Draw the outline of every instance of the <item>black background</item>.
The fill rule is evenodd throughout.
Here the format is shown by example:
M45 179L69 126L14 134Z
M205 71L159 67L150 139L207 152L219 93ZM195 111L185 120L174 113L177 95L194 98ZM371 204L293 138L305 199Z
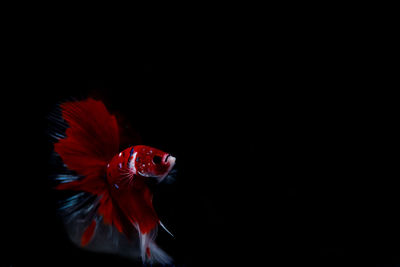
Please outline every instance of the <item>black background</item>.
M177 183L159 186L155 194L154 205L164 223L175 235L174 240L162 231L157 243L175 258L178 266L229 266L235 262L242 266L308 264L319 266L365 263L399 262L398 244L399 232L396 223L396 182L376 158L374 141L386 122L373 126L380 100L364 85L370 79L361 66L368 61L363 49L351 33L334 30L336 25L317 26L315 21L306 25L283 21L255 30L240 23L228 25L222 21L205 29L200 25L158 25L150 31L137 31L133 37L103 36L87 45L82 45L82 39L94 33L90 28L75 40L61 34L36 46L17 46L17 57L7 66L10 73L3 102L6 131L5 145L12 175L3 176L12 183L4 185L6 213L4 233L9 239L7 262L13 266L108 266L136 266L133 262L116 256L99 254L81 250L70 243L56 214L55 194L47 177L51 145L46 135L48 124L46 116L58 102L69 98L93 95L105 102L110 111L123 115L126 124L141 135L144 143L172 153L177 157ZM43 38L34 34L26 38L31 42Z

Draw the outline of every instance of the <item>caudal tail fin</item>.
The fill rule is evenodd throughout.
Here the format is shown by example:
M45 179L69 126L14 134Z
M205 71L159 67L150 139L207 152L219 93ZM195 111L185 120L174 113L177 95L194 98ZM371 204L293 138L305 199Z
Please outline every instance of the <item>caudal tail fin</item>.
M51 136L55 139L54 150L62 161L63 166L55 175L55 179L58 184L56 188L62 190L71 190L78 191L64 202L60 210L69 229L73 229L74 235L70 230L69 233L73 240L84 246L90 242L97 229L97 223L101 220L100 211L110 210L109 192L104 177L107 163L119 152L119 133L116 118L109 113L102 102L90 98L82 101L71 101L60 104L58 110L49 116L51 123ZM80 240L77 240L78 235Z
M67 102L60 105L62 116L59 121L66 123L68 126L64 133L58 133L58 141L54 146L55 151L62 159L64 163L69 169L74 171L80 175L87 177L98 175L99 171L103 169L107 163L114 155L118 153L119 147L119 135L117 122L114 116L110 115L102 102L90 98L82 101L77 101Z

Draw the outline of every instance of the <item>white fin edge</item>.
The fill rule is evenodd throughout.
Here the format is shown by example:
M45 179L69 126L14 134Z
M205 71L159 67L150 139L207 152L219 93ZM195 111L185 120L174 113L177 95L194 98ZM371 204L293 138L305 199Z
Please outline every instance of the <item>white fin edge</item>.
M159 223L165 231L171 235L173 237L175 236L163 225L161 221L159 221Z

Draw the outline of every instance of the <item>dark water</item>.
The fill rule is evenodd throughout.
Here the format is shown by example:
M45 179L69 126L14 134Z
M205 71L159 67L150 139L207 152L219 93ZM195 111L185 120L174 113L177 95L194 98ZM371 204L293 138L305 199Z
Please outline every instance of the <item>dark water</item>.
M91 94L103 99L110 110L123 116L128 132L139 131L144 143L169 152L177 157L176 184L160 185L155 194L155 207L164 223L176 235L174 240L161 230L158 244L176 259L176 266L256 266L306 264L318 266L353 266L358 263L400 263L398 243L400 235L396 215L398 211L397 177L387 171L392 162L381 154L376 161L375 142L384 125L372 125L379 100L364 88L360 88L354 76L359 74L349 65L349 55L333 46L312 45L310 37L300 34L290 39L273 39L266 48L254 39L249 46L234 46L235 41L223 39L211 44L192 37L177 46L162 46L149 42L125 52L106 54L98 51L87 58L85 53L47 51L46 56L32 55L22 56L25 63L12 77L2 104L12 103L4 111L6 130L7 157L12 161L2 169L11 169L11 174L1 176L8 182L2 187L6 212L2 220L6 222L3 232L7 237L6 261L14 266L140 266L126 259L79 250L70 243L56 214L55 196L47 180L49 155L51 147L45 134L47 124L45 117L57 102L69 97L79 97Z

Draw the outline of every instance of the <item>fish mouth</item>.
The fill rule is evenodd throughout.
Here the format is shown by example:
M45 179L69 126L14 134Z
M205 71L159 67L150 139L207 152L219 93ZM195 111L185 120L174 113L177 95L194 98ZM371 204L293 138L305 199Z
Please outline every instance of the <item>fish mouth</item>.
M165 162L168 162L170 166L169 167L168 172L174 167L176 160L176 158L171 155L168 155L165 160Z
M158 178L158 182L160 182L167 176L174 166L176 161L176 158L173 156L169 154L168 154L164 156L163 161L165 164L169 164L169 166L165 174Z
M168 172L172 169L175 164L176 158L170 154L166 154L166 156L165 154L162 160L164 163L165 164L169 164L169 167L167 172Z

